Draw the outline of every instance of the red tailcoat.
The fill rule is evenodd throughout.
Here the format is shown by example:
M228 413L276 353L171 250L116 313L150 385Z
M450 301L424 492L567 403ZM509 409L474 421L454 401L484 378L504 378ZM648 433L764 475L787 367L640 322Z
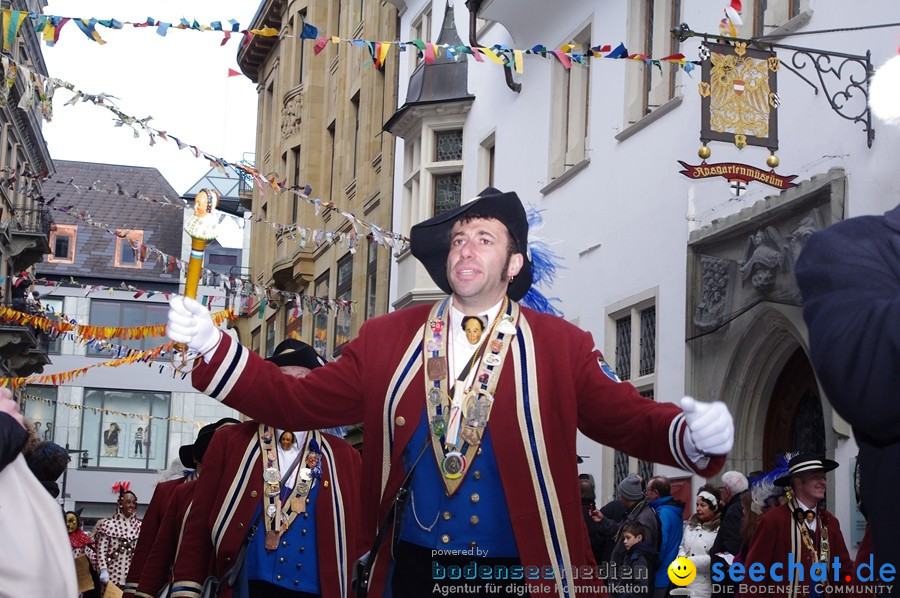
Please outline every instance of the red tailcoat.
M190 478L186 476L181 478L160 482L156 487L143 519L141 532L132 559L131 565L128 572L123 598L132 598L138 586L145 561L151 550L156 537L156 532L173 494L177 488Z
M233 565L255 514L263 499L263 461L260 455L257 422L251 421L217 430L205 455L175 563L171 597L176 598L195 598L199 596L203 581L211 574L221 579ZM344 598L349 590L349 576L353 561L362 553L359 535L359 487L361 459L358 452L344 440L328 434L315 433L322 453L322 476L316 504L319 574L323 598ZM223 584L219 598L230 598L232 591ZM257 400L271 400L261 390ZM257 533L266 533L261 524ZM340 590L342 585L347 588L347 593Z
M171 581L171 569L176 559L176 554L181 538L187 514L192 502L197 480L191 480L177 487L156 532L156 539L144 564L135 598L156 598L162 588Z
M765 568L764 579L756 585L769 586L773 585L788 586L788 559L792 552L792 533L796 526L792 507L786 504L769 510L762 516L753 534L747 555L743 563L748 572L753 563L762 563ZM823 587L843 585L845 576L849 574L854 576L853 562L850 558L837 518L825 509L819 509L819 519L813 545L819 551L823 523L827 528L830 553L827 574L829 582L822 582ZM817 583L810 581L810 573L813 562L813 555L806 545L800 542L800 555L794 554L794 562L803 562L804 581L798 583L798 587L795 593L786 595L809 596L809 585ZM783 578L780 583L773 581L769 574L773 563L782 563L784 566L774 572ZM840 569L836 582L832 564L836 556L840 562ZM752 581L745 577L743 583L754 585Z
M517 332L503 363L488 424L521 563L553 568L555 579L568 578L568 595L572 594L572 568L594 563L582 515L576 456L576 429L601 443L643 460L691 469L704 476L714 476L724 464L724 457L713 457L704 469L696 469L684 455L685 420L681 409L673 403L660 403L641 397L630 384L618 382L600 368L601 353L595 350L591 335L556 317L521 308ZM426 399L423 342L430 306L415 306L365 322L358 337L344 347L341 357L301 379L284 376L277 367L224 336L209 362L195 369L192 380L197 389L248 415L286 429L307 429L363 422L366 431L362 485L364 534L369 547L405 476L401 457L422 415ZM370 596L384 595L392 544L389 539L381 547L373 571ZM565 596L564 583L548 583L551 593L532 592L531 596ZM680 398L681 388L668 391Z

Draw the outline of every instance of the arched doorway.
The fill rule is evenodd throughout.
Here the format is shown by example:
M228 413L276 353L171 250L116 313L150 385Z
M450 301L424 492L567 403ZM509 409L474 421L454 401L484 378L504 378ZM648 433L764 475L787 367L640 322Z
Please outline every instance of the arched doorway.
M769 400L763 444L763 469L767 470L772 467L776 458L788 451L805 451L822 453L826 451L825 425L821 399L813 370L805 352L798 347L785 364L776 381Z

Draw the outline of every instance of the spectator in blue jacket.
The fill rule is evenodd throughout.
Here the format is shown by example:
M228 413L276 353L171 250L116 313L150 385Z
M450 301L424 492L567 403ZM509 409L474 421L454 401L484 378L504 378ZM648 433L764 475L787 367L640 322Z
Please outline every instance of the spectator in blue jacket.
M663 598L667 593L669 586L668 567L677 557L683 534L683 515L685 506L684 502L676 499L671 494L671 482L664 476L655 476L648 482L645 492L646 499L659 518L661 527L659 553L659 566L656 572L653 594L654 598Z

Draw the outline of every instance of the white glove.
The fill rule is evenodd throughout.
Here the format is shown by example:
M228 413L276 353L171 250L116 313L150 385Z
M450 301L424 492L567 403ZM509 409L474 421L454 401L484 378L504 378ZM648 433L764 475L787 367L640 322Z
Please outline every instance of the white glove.
M732 449L734 437L734 430L732 417L724 403L719 401L710 403L700 402L690 397L684 397L681 401L681 406L684 412L687 429L688 440L697 450L706 455L725 455Z
M220 342L222 332L215 325L207 308L193 299L176 295L170 301L166 331L168 337L174 341L182 343L207 358Z
M106 585L109 581L109 573L107 569L102 569L99 573L98 578L99 576L100 583Z

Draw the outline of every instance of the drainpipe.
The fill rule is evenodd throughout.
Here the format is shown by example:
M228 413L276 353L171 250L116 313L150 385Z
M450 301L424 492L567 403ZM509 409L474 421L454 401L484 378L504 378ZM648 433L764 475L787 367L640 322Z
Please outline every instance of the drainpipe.
M465 3L469 12L469 46L479 46L476 36L477 26L477 13L482 3L482 0L466 0ZM521 92L522 85L513 80L512 69L504 66L503 70L507 87L517 93Z

